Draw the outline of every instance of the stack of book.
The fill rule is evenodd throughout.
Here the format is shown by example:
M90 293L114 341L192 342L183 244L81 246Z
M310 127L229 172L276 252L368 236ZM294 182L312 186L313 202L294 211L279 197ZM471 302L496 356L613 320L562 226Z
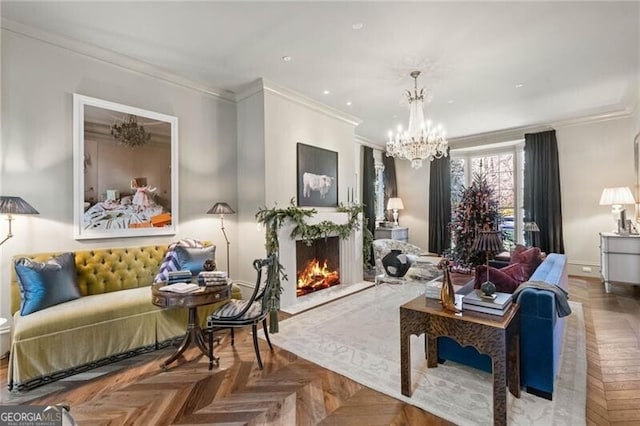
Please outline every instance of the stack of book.
M489 297L484 295L481 290L474 290L462 297L462 305L463 311L466 310L475 311L494 315L503 316L510 306L512 302L512 295L507 293L502 293L498 292L494 293L493 297Z
M197 284L191 283L180 282L170 285L164 286L159 289L161 291L179 293L183 294L187 293L191 293L201 288Z
M167 280L169 285L181 282L191 282L192 278L192 276L191 271L187 270L182 270L178 271L172 271L168 273L168 278Z
M198 276L198 282L200 285L209 286L227 285L227 281L228 275L226 271L201 271Z

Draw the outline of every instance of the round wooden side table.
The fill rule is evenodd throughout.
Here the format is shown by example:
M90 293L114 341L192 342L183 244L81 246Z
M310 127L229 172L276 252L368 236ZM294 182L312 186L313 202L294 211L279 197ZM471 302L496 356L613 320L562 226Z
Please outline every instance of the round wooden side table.
M203 332L199 324L197 307L207 305L230 299L231 285L215 286L203 286L192 292L188 293L178 293L170 291L160 290L167 284L160 283L151 285L152 295L152 303L157 306L164 308L188 308L189 314L187 329L182 341L175 353L162 363L162 367L165 368L174 361L193 343L199 348L204 355L209 356L209 353ZM213 357L213 351L211 351L211 357L210 361L218 365L218 358Z

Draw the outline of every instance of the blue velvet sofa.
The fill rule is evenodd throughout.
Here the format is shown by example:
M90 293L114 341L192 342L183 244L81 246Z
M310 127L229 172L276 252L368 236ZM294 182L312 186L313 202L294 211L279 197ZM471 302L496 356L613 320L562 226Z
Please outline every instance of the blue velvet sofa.
M519 300L520 308L520 359L521 385L529 393L549 399L553 396L555 378L559 368L559 362L566 317L558 319L554 292L530 288L525 288L521 293ZM450 338L442 337L438 339L438 356L441 363L449 360L471 366L488 372L492 371L491 357L480 353L473 347L463 347ZM566 290L568 285L567 260L566 255L552 253L537 267L528 281L540 281L559 286Z

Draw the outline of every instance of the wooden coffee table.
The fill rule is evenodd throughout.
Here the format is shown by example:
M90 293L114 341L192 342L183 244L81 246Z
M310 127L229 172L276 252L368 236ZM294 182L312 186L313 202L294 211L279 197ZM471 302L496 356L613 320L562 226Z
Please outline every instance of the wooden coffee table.
M489 315L471 311L464 311L461 315L444 311L439 301L420 296L400 306L401 389L402 394L411 397L411 377L410 336L425 334L425 350L428 368L433 368L438 366L437 352L437 337L444 336L452 338L464 346L472 346L480 352L491 356L493 363L493 405L495 425L507 425L506 402L507 377L510 392L516 397L520 398L519 345L519 306L513 303L504 316Z
M165 308L189 308L189 316L187 329L182 341L175 353L168 358L161 366L165 368L179 357L188 347L192 343L196 344L203 354L209 356L209 352L205 341L204 334L199 324L197 307L207 305L230 299L230 285L222 286L213 286L201 287L194 292L188 293L177 293L169 291L163 291L159 290L166 285L165 282L151 285L152 293L152 303L157 306ZM218 358L214 358L209 360L218 364Z

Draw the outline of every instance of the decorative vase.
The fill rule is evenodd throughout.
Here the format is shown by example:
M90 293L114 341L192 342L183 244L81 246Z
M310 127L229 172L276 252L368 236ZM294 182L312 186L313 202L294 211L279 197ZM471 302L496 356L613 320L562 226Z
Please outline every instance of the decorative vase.
M492 282L488 281L485 281L480 287L481 290L485 296L492 296L496 291L496 287Z
M203 264L203 269L206 271L214 271L216 268L216 264L214 260L212 259L207 259Z
M449 259L444 259L439 263L438 268L443 271L443 279L440 296L441 303L444 309L447 311L456 313L461 311L455 306L455 293L450 276L449 263Z
M396 249L392 249L389 253L382 258L382 263L385 270L388 276L393 277L403 277L407 272L411 265L409 258L400 250Z

